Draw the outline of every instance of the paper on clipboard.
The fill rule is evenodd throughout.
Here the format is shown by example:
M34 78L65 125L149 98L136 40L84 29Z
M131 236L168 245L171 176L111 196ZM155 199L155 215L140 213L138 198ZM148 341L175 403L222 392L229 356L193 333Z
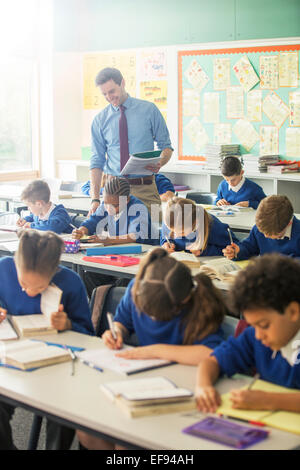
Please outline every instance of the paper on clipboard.
M120 173L122 175L135 174L152 175L153 171L146 169L146 166L151 165L159 164L161 151L152 151L150 152L145 152L133 155L130 155L129 159Z

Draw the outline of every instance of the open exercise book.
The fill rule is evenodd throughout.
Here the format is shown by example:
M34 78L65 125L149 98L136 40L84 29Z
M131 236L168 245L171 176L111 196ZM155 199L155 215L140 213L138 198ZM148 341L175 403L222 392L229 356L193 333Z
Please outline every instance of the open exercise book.
M295 433L300 435L300 413L283 411L257 410L250 410L234 409L229 398L229 393L222 395L222 405L217 409L216 413L222 415L239 419L251 422L262 423L265 425L286 431ZM266 392L283 393L300 393L299 390L295 390L280 386L261 380L257 380L252 386L251 390L261 390Z
M171 381L164 377L149 377L141 379L137 379L109 382L100 386L100 389L130 417L134 417L182 411L190 410L195 408L195 400L192 392L187 389L178 387Z
M152 175L153 172L144 168L149 165L155 165L160 161L160 157L161 151L158 151L151 151L136 153L130 156L127 162L123 168L120 174L123 175L133 174Z
M205 262L200 266L199 272L203 273L207 275L212 279L217 279L223 281L234 281L235 278L238 272L246 266L249 262L248 260L235 262L224 257L224 258L213 259Z
M184 251L175 251L170 254L170 256L181 262L187 266L192 269L195 268L199 268L200 266L200 258L195 256L191 253L188 253Z
M45 366L63 362L70 361L71 357L70 352L60 347L49 346L41 341L28 340L19 340L7 343L8 342L0 342L0 359L2 363L25 370Z
M89 365L98 367L99 368L108 369L118 373L129 375L147 370L165 366L171 364L170 361L159 359L147 359L143 360L139 359L127 359L115 356L121 351L112 350L105 348L101 348L97 349L92 349L83 351L76 354L79 359ZM130 346L126 346L121 350L130 349Z
M39 334L44 334L57 333L57 330L52 327L51 322L51 314L58 311L58 308L60 303L62 292L58 287L53 284L41 293L41 314L17 315L10 315L9 318L13 326L20 337L27 337Z
M19 240L17 235L16 230L12 230L6 231L7 230L2 230L0 225L0 250L2 250L10 252L14 252L18 249ZM7 226L2 226L5 227Z

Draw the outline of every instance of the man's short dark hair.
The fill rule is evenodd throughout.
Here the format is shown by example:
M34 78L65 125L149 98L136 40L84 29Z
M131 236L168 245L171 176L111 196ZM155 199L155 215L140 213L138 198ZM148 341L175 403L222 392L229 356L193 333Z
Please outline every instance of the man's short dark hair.
M287 256L277 253L262 255L251 262L248 266L240 272L231 288L229 293L230 305L230 309L237 314L244 313L245 310L267 309L271 309L283 315L285 310L291 302L295 301L300 304L300 291L299 287L300 271L300 262Z
M242 170L242 166L239 157L232 156L228 156L223 159L221 166L221 172L223 176L229 177L240 174Z
M102 69L97 75L95 79L95 83L97 87L98 86L102 85L110 80L113 80L116 84L121 85L121 83L123 79L123 77L121 73L118 69L114 68L107 67L107 68Z

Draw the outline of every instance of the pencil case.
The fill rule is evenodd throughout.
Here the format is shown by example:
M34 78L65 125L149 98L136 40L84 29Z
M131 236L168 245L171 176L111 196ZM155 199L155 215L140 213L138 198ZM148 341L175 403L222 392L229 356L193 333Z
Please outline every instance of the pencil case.
M86 261L116 266L123 267L139 264L140 260L140 258L131 257L119 255L99 255L97 256L84 256L82 259Z
M210 440L233 447L237 449L243 449L252 445L268 437L268 431L237 424L222 418L212 417L208 417L203 420L182 430L184 433Z
M79 252L80 248L80 242L79 240L71 239L65 239L64 242L65 248L65 252L68 253L75 253Z
M109 254L111 255L126 254L137 254L142 252L142 246L138 244L135 245L127 246L126 245L122 246L108 246L91 248L87 248L86 255L87 256L101 255L105 255Z

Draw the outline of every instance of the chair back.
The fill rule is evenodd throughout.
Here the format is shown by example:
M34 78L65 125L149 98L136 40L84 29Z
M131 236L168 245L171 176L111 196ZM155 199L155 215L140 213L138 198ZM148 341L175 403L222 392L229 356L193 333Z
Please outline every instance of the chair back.
M198 204L214 204L214 202L217 196L215 193L203 192L190 192L186 194L186 198L192 200Z

